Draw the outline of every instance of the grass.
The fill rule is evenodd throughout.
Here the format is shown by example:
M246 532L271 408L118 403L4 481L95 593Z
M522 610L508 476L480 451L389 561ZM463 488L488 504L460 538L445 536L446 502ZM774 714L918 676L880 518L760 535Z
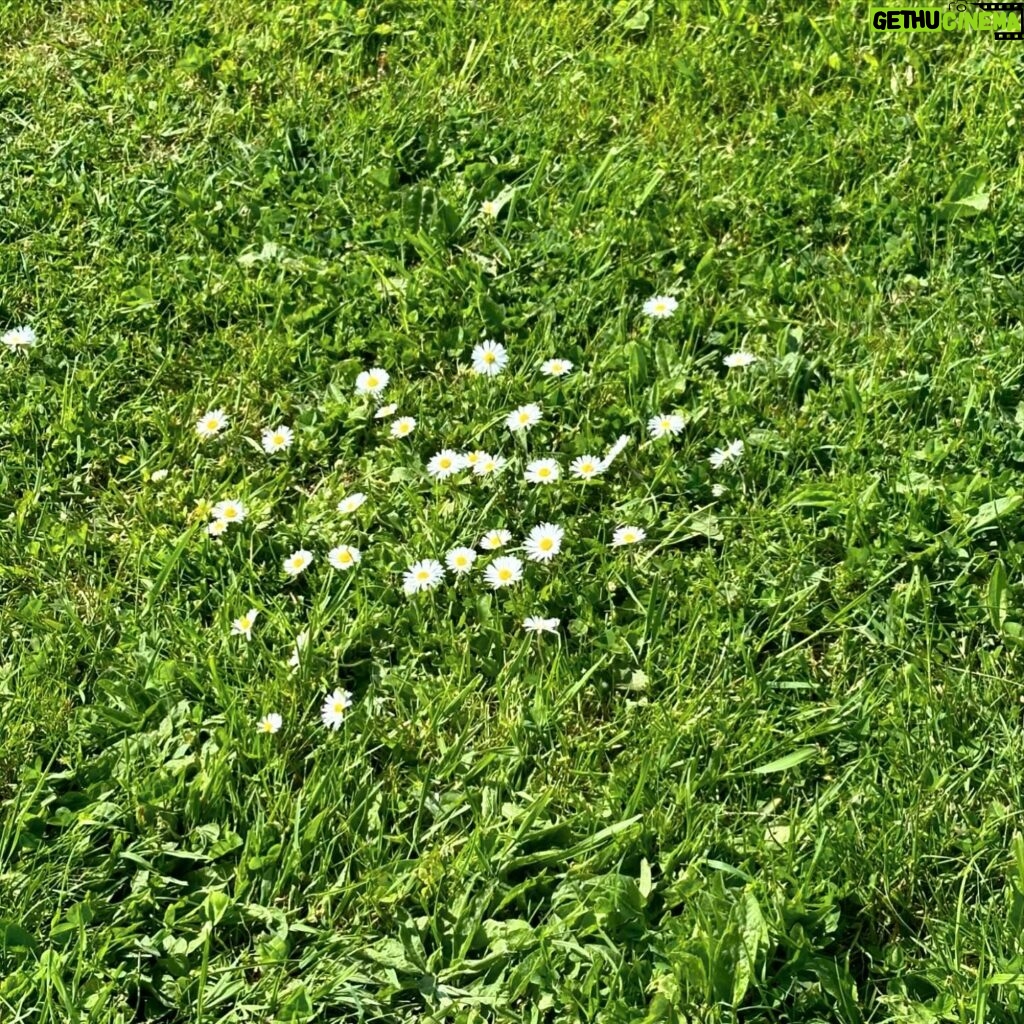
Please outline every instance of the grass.
M0 329L30 322L40 342L26 354L0 354L0 1020L7 1022L477 1021L1006 1023L1024 1020L1024 840L1021 835L1024 512L1020 46L975 34L872 33L864 11L833 3L801 11L736 2L236 4L80 0L0 5ZM566 527L563 553L508 591L489 592L479 575L409 599L400 590L404 568L503 525L520 537L547 519ZM622 433L632 443L598 482L522 483L523 455L602 453ZM501 450L514 464L496 481L429 481L424 462L440 448ZM352 383L374 364L393 375L386 398L419 422L411 438L394 442ZM493 381L467 373L469 350L486 335L507 345L511 365ZM217 542L205 536L208 502L242 498L251 514ZM354 705L337 734L319 724L320 703L335 686L353 691ZM504 415L532 400L546 417L522 442L505 431ZM690 421L677 439L649 440L646 419L676 409ZM292 424L295 445L272 459L258 448L262 427ZM339 541L364 550L354 573L331 572L324 556ZM217 406L231 418L224 435L201 443L194 421ZM519 624L530 613L560 617L559 636L527 637ZM640 308L655 293L679 298L672 319L648 321ZM281 573L282 558L305 545L317 560L295 581ZM745 455L716 473L707 456L737 437ZM547 381L535 367L555 354L576 364L570 376ZM608 547L623 522L648 531L639 548ZM248 607L261 612L248 644L229 629ZM747 370L725 370L722 356L743 348L760 357ZM334 505L354 489L370 500L348 521ZM277 710L282 732L258 735L259 716ZM481 201L506 197L495 221L478 216ZM296 670L287 664L300 632L310 635Z

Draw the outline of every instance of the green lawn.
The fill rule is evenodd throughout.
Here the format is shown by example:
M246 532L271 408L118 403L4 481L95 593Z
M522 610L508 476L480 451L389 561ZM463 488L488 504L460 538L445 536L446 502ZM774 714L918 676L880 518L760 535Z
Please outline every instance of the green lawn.
M866 6L762 4L742 0L257 2L253 0L8 0L0 5L0 333L28 324L38 342L0 354L0 1020L5 1024L316 1022L1010 1023L1024 1021L1024 586L1024 159L1024 45L977 33L874 33ZM499 528L512 539L430 591L404 593L404 571ZM502 455L502 473L431 478L425 466L441 449ZM549 562L528 559L523 538L545 522L563 528L561 550ZM495 377L471 372L471 351L486 338L503 344L509 364ZM627 447L591 481L572 476L574 458L604 455L621 435ZM523 579L493 590L484 571L508 555L522 560ZM246 519L210 537L211 505L241 500ZM353 695L337 731L321 723L321 705L335 689ZM357 375L378 367L391 377L378 399L357 393ZM547 457L561 466L554 484L527 483L526 464ZM292 446L267 455L260 434L281 424L294 430ZM505 417L532 402L542 421L513 434ZM328 551L344 543L362 555L354 568L331 568ZM652 439L649 419L683 416L681 432ZM203 440L195 424L217 409L228 427ZM554 634L525 631L525 616L558 617ZM643 314L656 295L678 300L671 317ZM646 531L638 545L611 544L622 525ZM717 468L710 456L738 439L744 452ZM300 549L314 560L294 577L282 563ZM231 623L251 608L258 612L248 640ZM563 377L540 372L555 356L573 364ZM368 500L349 515L336 506L356 491ZM408 437L390 436L399 416L416 418Z

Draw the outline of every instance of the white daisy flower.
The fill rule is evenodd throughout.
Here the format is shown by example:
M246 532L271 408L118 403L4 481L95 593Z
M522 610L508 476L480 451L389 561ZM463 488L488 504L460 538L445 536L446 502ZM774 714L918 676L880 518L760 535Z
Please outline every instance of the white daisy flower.
M490 531L483 536L477 545L484 550L497 550L510 542L511 538L511 534L508 530L502 529L496 529Z
M488 476L497 474L507 465L507 461L502 455L493 455L486 453L479 453L482 457L478 462L473 465L473 471L475 475L482 476Z
M674 414L661 414L650 419L647 425L651 438L658 439L679 434L685 428L687 421L682 415Z
M743 368L752 364L757 360L757 356L749 352L743 350L726 355L723 359L723 364L728 368Z
M488 453L482 450L475 450L463 454L464 466L475 472L478 465L489 457Z
M221 408L206 412L196 423L196 430L201 439L207 439L215 436L227 427L228 421L226 414Z
M556 617L548 618L533 616L523 619L523 628L528 632L538 634L542 632L557 634L558 627L560 623L560 619Z
M396 420L391 424L390 431L391 436L395 438L403 438L409 436L416 427L417 421L412 416L406 416Z
M381 407L376 412L374 418L377 419L383 419L392 416L397 410L397 404L392 403Z
M533 561L549 561L560 552L564 531L562 527L551 523L544 523L533 528L525 540L523 545L527 558Z
M281 714L271 712L263 716L257 724L257 729L259 733L274 734L281 729L283 722Z
M479 213L481 217L491 220L495 219L498 215L503 205L502 200L498 199L486 200L482 201L479 208Z
M611 466L614 461L630 443L631 439L629 435L625 434L619 437L611 446L601 461L601 468L604 472Z
M458 547L451 550L446 554L445 561L449 569L457 575L466 574L471 570L474 562L477 557L477 553L473 548L465 547Z
M593 455L584 455L577 458L571 463L569 468L572 475L580 479L590 479L600 474L605 468L605 461Z
M570 372L573 368L573 363L568 360L557 358L553 358L544 362L541 366L541 371L545 376L554 377L560 377Z
M553 459L548 458L531 461L525 468L524 478L527 482L539 484L549 484L554 482L559 478L560 468L557 462Z
M247 641L251 639L251 632L258 613L257 609L251 609L240 617L233 620L231 628L231 635L243 635Z
M711 493L713 497L721 497L728 492L728 488L724 485L720 483L714 483L711 488Z
M474 373L491 377L499 375L507 365L508 359L507 352L503 345L492 340L486 340L472 350L472 368Z
M347 711L352 705L352 692L345 690L335 689L326 699L321 709L321 718L325 727L336 731L340 728Z
M361 558L361 552L355 547L348 545L338 545L330 550L328 554L328 562L334 568L340 570L347 570L352 568L360 562Z
M293 648L293 652L288 662L288 666L293 669L299 667L301 654L308 644L309 636L308 631L304 630L297 635Z
M355 388L358 394L377 396L387 387L390 377L387 371L376 366L368 371L363 371L357 376Z
M616 529L613 535L611 546L615 547L634 544L642 542L646 537L645 531L638 527L624 526Z
M246 518L247 510L242 502L234 499L228 499L216 503L211 510L211 519L222 519L229 524L240 523Z
M643 311L646 316L653 318L667 318L672 316L678 307L678 302L674 297L668 296L654 296L646 301L643 306Z
M262 447L266 453L273 454L286 449L290 447L293 441L293 432L289 427L282 425L275 428L265 428L262 433Z
M487 566L484 573L486 582L494 589L510 586L520 581L523 574L521 560L514 556L500 556Z
M406 594L410 595L420 591L433 589L442 582L444 575L444 570L440 563L433 559L425 559L415 563L405 572L403 580L403 589Z
M450 449L444 449L433 456L427 464L427 472L432 476L438 479L444 479L458 472L464 468L464 458L461 454Z
M286 574L295 577L302 573L311 563L313 559L312 553L305 549L301 549L294 552L284 560L283 567Z
M542 415L540 408L535 404L531 403L518 408L508 415L506 422L508 429L513 432L530 429L541 421Z
M6 331L2 336L0 340L12 352L25 351L36 343L37 339L36 333L32 327L23 325Z
M225 519L215 519L207 526L207 531L210 536L219 537L227 531L229 524Z
M734 440L724 449L715 449L709 459L712 468L719 468L731 461L737 460L744 454L744 442L741 440Z
M605 462L610 463L621 454L630 443L631 439L630 435L625 434L619 436L610 448L605 457Z
M343 514L350 515L356 512L366 501L366 495L360 492L356 492L345 497L338 502L337 510Z
M165 468L161 468L153 471L150 477L151 482L156 483L161 482L167 478L169 474L169 470Z

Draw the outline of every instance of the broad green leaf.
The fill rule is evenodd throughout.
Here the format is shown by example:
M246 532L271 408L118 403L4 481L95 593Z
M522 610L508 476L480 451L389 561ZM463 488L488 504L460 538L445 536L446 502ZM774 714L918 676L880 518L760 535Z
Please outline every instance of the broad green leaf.
M649 862L646 858L642 858L640 866L640 877L638 885L641 896L646 900L650 895L654 888L652 878L651 866Z
M215 890L208 893L202 908L204 915L213 924L219 923L232 904L231 898L225 893Z
M243 839L236 833L232 831L224 831L226 832L209 847L208 854L212 861L243 846Z
M754 976L757 962L768 945L769 937L768 928L756 899L750 891L746 891L741 898L737 911L737 930L739 942L735 972L733 978L732 1002L738 1006L746 995Z
M1007 617L1009 600L1009 588L1006 571L1001 561L996 561L990 579L988 589L988 606L990 617L993 627L997 630L1001 629Z
M967 530L972 533L985 528L1012 514L1024 501L1024 496L1018 493L1012 493L1005 496L983 504L978 509L967 525Z
M817 754L817 746L804 746L797 749L788 754L759 767L750 770L752 774L767 774L784 771L802 763Z
M0 919L0 953L15 952L23 953L36 951L38 947L35 937L21 925L14 921L6 919Z
M968 207L977 211L983 211L987 209L989 205L989 193L976 193L972 195L956 201L956 205L963 207Z
M856 984L845 967L837 961L823 957L818 957L811 963L822 989L834 999L837 1018L855 1024L860 1024L863 1018L861 1013Z
M312 1001L307 990L303 984L299 983L287 994L278 1011L275 1020L281 1022L305 1022L310 1020L314 1012Z
M986 190L986 171L982 168L976 167L967 169L959 175L944 198L937 205L937 215L939 220L948 220L960 217L973 217L987 209L989 204L989 194Z

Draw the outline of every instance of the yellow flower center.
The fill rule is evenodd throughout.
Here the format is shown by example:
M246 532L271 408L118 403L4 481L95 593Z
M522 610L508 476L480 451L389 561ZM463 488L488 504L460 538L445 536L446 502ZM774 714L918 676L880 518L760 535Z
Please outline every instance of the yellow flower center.
M451 464L451 460L446 457L439 460L439 467L443 469L450 468Z
M519 421L521 424L525 424L529 422L530 416L528 412L523 412L519 414Z
M265 721L262 726L264 732L269 733L273 732L273 726L271 722Z
M455 560L457 566L461 568L466 566L468 562L467 556L463 555L458 555Z
M279 433L275 433L272 438L273 443L278 446L282 446L285 442L285 438L283 434Z
M209 418L206 422L206 430L214 431L218 429L220 422L217 418Z
M417 579L421 581L427 581L430 577L430 573L426 570L420 570L417 575Z
M591 474L594 470L593 463L587 462L582 465L581 470L585 475Z
M339 553L338 560L343 564L349 563L352 559L351 553L344 551Z
M341 702L335 701L333 704L333 710L335 714L342 714L345 709L345 705Z
M507 568L503 568L499 570L498 576L500 580L505 581L509 580L512 576L511 570Z
M545 466L538 469L538 476L547 478L550 474L550 468Z
M371 376L367 378L367 385L369 388L373 388L377 387L378 383L378 378L375 376Z
M238 512L237 508L234 506L228 506L224 508L222 518L228 521L237 518Z

